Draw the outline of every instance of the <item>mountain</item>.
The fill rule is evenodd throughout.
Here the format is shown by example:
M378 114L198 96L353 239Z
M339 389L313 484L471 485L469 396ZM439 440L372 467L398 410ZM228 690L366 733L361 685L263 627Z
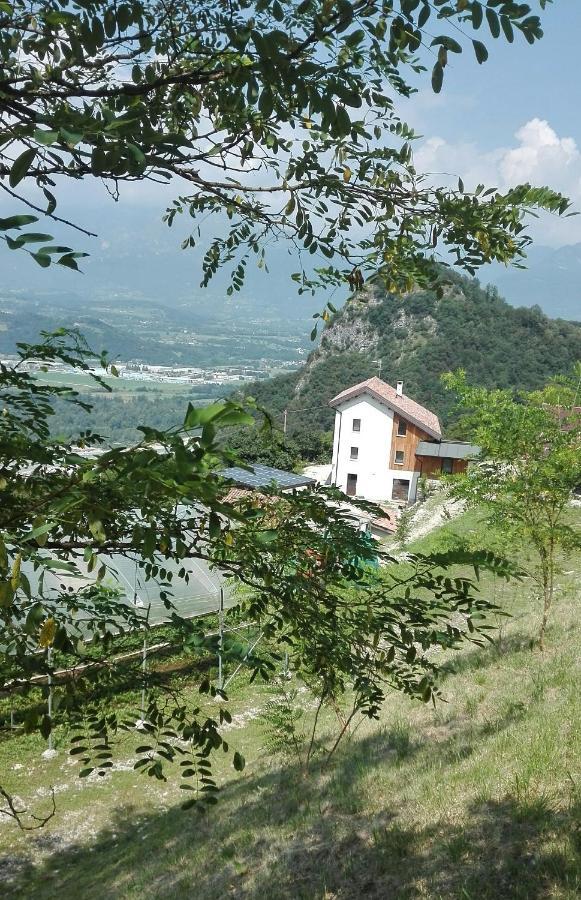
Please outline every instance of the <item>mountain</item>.
M355 297L339 311L302 368L295 373L254 384L248 391L281 422L285 408L289 433L316 428L325 430L332 427L333 414L328 405L329 399L347 387L380 372L382 378L392 384L402 379L405 393L436 412L447 427L451 436L460 436L452 411L453 400L441 386L440 375L446 371L464 368L471 381L487 387L533 389L540 387L554 374L568 372L581 356L581 323L549 318L538 308L516 308L508 304L493 286L483 288L478 281L447 273L443 294L418 289L400 298L389 294L378 285L373 285L363 294Z
M512 305L540 306L546 314L568 319L581 320L581 243L557 248L535 245L528 250L527 268L523 270L495 266L487 270L486 274L509 300Z
M297 297L297 287L290 277L298 262L280 247L272 249L268 274L258 268L255 261L249 261L247 278L241 291L228 296L230 269L221 270L205 289L201 288L202 250L180 250L180 239L185 232L167 228L158 219L145 216L139 222L138 213L125 210L114 232L114 240L90 247L91 256L81 261L82 274L56 266L44 270L21 252L11 251L0 241L0 355L14 353L16 342L36 342L41 329L50 331L60 327L78 325L94 348L107 350L112 358L167 365L218 366L241 363L245 365L296 362L302 357L312 325L312 314L324 307L324 300L307 295Z
M163 207L155 211L125 205L115 209L114 219L108 206L93 212L87 224L102 236L99 240L82 237L55 227L55 242L72 245L91 254L80 262L81 273L56 266L44 270L21 252L11 251L0 241L1 290L4 294L35 299L43 304L47 315L52 306L66 305L77 315L100 316L101 307L114 316L116 306L140 305L147 310L157 307L184 327L235 322L240 326L257 319L264 323L298 326L308 336L311 315L322 307L320 301L306 294L298 297L296 285L289 276L299 268L297 257L281 244L272 246L267 256L268 272L258 268L258 258L249 260L244 284L240 292L227 296L232 266L225 266L210 282L207 288L199 287L203 275L202 260L212 232L206 233L195 248L181 249L181 243L193 229L188 217L179 218L171 229L160 220ZM74 220L84 221L82 210L70 214Z
M248 316L231 317L224 320L218 314L204 318L190 310L184 312L140 299L122 298L99 301L86 305L86 311L68 298L58 297L48 302L47 298L15 292L0 292L0 355L14 354L18 342L37 343L41 331L53 331L60 327L78 328L93 349L106 349L112 360L131 361L153 364L217 368L228 365L279 367L299 359L308 343L307 322L301 328L299 324L274 322Z

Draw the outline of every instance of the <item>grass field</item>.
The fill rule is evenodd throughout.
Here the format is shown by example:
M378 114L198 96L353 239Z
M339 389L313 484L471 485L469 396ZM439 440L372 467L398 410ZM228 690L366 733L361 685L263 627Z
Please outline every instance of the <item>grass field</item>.
M136 393L151 393L161 396L181 396L188 397L195 393L203 394L205 385L196 385L184 383L179 383L112 377L104 377L103 381L112 388L116 396L126 395L132 395ZM89 375L78 373L48 372L46 373L37 373L36 377L43 382L53 385L71 387L80 392L90 392L97 391L103 393L103 389Z
M66 734L59 734L60 756L47 762L39 759L43 741L36 737L18 738L0 744L1 783L41 811L48 803L47 785L55 784L58 814L42 831L23 836L7 823L1 826L0 876L6 897L100 900L107 898L240 898L354 899L359 897L468 899L577 898L581 892L581 732L579 602L581 559L565 560L544 655L531 648L540 615L527 583L502 588L484 584L511 615L489 647L465 649L447 658L443 687L445 699L433 709L394 695L385 706L379 723L363 723L326 766L320 758L307 777L292 763L270 757L264 750L264 729L259 717L270 695L266 687L234 682L229 742L247 757L244 773L234 773L226 756L219 761L220 803L208 814L180 811L177 783L155 783L135 775L121 748L117 767L110 777L80 782L66 753ZM423 539L422 549L443 543L452 532L468 534L481 528L475 516L463 516ZM299 696L309 719L313 701L305 690Z

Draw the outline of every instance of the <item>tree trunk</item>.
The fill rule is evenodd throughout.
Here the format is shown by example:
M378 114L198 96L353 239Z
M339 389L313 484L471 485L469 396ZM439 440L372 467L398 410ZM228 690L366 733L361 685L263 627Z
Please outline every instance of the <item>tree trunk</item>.
M554 592L554 541L551 539L548 550L544 549L541 555L542 578L543 592L543 612L539 634L539 649L544 653L545 647L545 636L549 614L552 605Z

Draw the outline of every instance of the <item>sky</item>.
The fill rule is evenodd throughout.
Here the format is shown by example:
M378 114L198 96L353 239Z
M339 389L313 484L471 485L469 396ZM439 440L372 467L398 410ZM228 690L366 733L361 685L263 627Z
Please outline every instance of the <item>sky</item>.
M423 136L415 145L416 170L433 174L433 181L443 183L448 176L462 177L467 189L481 182L501 189L523 181L550 186L568 195L581 212L581 81L578 70L578 44L581 33L581 2L577 0L557 0L542 13L545 37L532 47L517 35L514 45L487 37L490 59L479 66L468 43L461 57L451 53L442 92L434 96L429 83L429 72L418 83L419 90L411 100L399 103L400 115ZM171 233L160 219L175 190L146 184L124 185L120 202L115 204L98 182L69 184L61 197L60 215L81 219L84 225L99 232L98 238L90 240L70 233L55 236L88 251L106 267L108 253L122 241L129 266L132 250L145 237L177 258L187 225L178 221ZM531 229L537 243L554 247L581 242L581 215L567 220L545 215ZM294 288L288 282L289 266L271 268L269 288L294 293ZM47 270L42 277L60 284L62 276ZM8 251L0 252L0 265L6 266ZM199 266L199 256L192 255L192 270ZM4 210L6 202L0 199L0 215L11 214ZM86 276L89 280L98 267L94 264ZM76 278L74 273L65 272L64 278ZM528 0L534 8L537 0Z
M479 66L467 47L461 57L450 53L442 92L435 96L428 85L423 85L404 110L407 120L424 138L416 144L415 158L417 171L461 175L467 188L481 182L500 188L527 181L537 185L547 184L569 196L581 211L581 80L579 76L579 40L581 36L581 4L576 0L557 0L542 13L544 38L532 47L517 38L512 46L500 39L486 41L490 54L488 62ZM534 229L535 238L544 245L557 246L581 242L581 216L562 220L546 216Z

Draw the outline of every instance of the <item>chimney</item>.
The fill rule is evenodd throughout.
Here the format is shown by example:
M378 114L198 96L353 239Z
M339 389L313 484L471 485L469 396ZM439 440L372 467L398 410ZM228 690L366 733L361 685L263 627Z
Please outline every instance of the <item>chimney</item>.
M403 394L403 383L402 381L398 381L396 387L396 394L401 397Z

